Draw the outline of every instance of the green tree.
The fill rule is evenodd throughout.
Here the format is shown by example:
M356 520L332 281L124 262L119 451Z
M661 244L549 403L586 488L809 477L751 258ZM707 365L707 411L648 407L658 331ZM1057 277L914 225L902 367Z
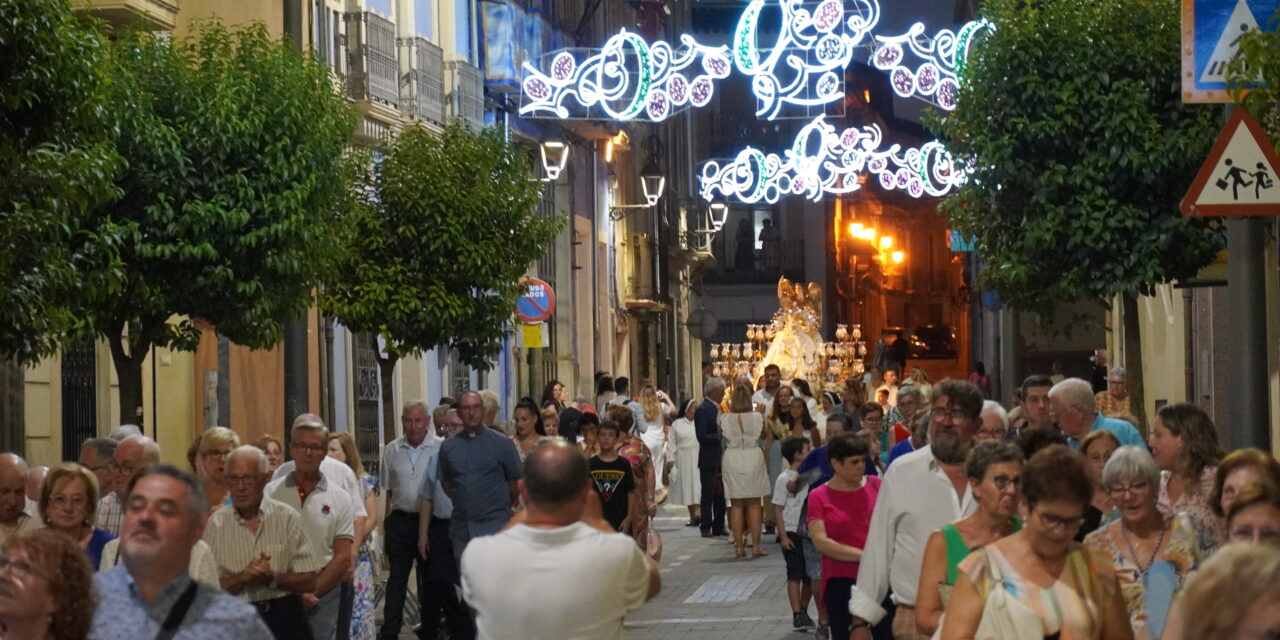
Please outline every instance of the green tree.
M254 348L268 348L280 340L283 322L303 314L326 257L331 251L334 208L348 188L344 149L354 130L354 112L334 86L325 68L284 41L271 38L261 23L233 30L215 21L198 23L190 35L181 39L130 31L115 40L113 60L116 83L113 106L119 132L115 143L129 166L116 180L123 197L101 209L104 214L125 227L118 240L126 278L118 294L97 303L92 311L93 328L109 343L120 386L121 420L130 422L140 408L141 364L152 345L192 351L200 338L193 319L205 320L234 342Z
M467 365L487 370L510 330L516 300L521 292L518 283L530 263L539 257L561 228L564 220L536 212L543 183L536 181L527 156L508 142L498 126L475 131L457 122L437 136L418 126L409 127L377 155L358 191L361 201L345 219L339 265L325 278L320 305L351 331L376 333L386 343L378 358L382 379L383 411L388 437L394 436L395 413L389 381L399 358L437 347L452 348Z
M1208 150L1220 122L1219 110L1181 103L1179 89L1179 12L1172 0L992 0L984 5L984 14L996 29L970 51L957 110L930 123L957 158L975 158L970 181L941 206L957 230L974 236L988 265L980 280L1015 308L1048 316L1055 303L1087 299L1106 304L1115 294L1122 296L1125 320L1125 355L1136 418L1144 419L1138 296L1151 293L1156 284L1192 277L1224 246L1219 221L1179 217L1177 206Z
M1232 59L1228 67L1227 78L1235 101L1249 112L1262 126L1273 141L1280 139L1280 107L1277 102L1280 98L1280 33L1274 30L1280 18L1280 13L1272 17L1269 31L1252 31L1242 37L1240 44L1240 55Z
M0 282L0 356L27 364L54 353L61 342L84 328L78 307L86 298L110 293L115 282L114 247L94 232L100 221L92 220L92 208L118 194L111 180L121 165L112 143L106 113L107 102L106 49L94 26L80 19L66 0L0 0L0 137Z

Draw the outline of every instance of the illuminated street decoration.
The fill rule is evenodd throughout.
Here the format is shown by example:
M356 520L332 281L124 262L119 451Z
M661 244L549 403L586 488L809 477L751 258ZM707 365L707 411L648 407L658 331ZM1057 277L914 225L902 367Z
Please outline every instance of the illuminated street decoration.
M844 95L843 72L851 60L854 52L878 22L880 9L874 0L853 0L850 4L855 8L846 15L845 3L840 0L823 0L810 10L811 3L789 0L779 2L782 26L775 40L763 51L758 41L760 20L769 0L752 0L740 17L733 39L733 60L739 72L752 78L752 90L758 101L756 116L771 120L776 119L785 105L816 106L839 101Z
M791 146L781 156L747 147L730 162L709 161L703 165L700 178L700 196L707 201L722 197L748 203L764 202L772 204L784 196L795 195L818 201L826 195L846 194L860 189L863 175L874 175L882 188L903 190L914 197L943 195L963 183L968 172L958 167L939 142L934 141L917 148L902 148L895 143L882 150L882 132L875 124L838 131L820 115L800 130Z
M925 37L925 25L916 22L906 34L891 37L875 36L880 45L871 57L872 66L889 73L891 86L896 94L905 98L916 96L929 99L945 110L954 110L964 66L970 46L978 35L993 28L986 20L967 22L957 33L945 28L931 37ZM902 63L908 50L923 61L914 71Z
M597 107L613 119L626 121L645 116L652 121L662 121L683 105L702 107L712 100L715 82L728 76L731 69L727 46L711 47L700 45L688 34L681 37L682 48L675 50L666 42L647 43L639 35L624 30L609 39L601 50L579 62L568 49L555 54L546 75L526 61L524 67L528 74L522 83L525 102L520 109L521 116L551 115L563 119L573 117L566 103L571 100L587 110Z

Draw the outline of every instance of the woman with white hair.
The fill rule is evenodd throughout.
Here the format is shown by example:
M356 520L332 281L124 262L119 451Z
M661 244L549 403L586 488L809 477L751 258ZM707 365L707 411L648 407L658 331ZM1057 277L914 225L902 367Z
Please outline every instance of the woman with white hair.
M1120 515L1120 519L1086 536L1085 545L1107 555L1115 566L1121 591L1125 600L1136 640L1161 637L1175 594L1180 591L1187 576L1209 553L1201 545L1195 528L1184 515L1163 515L1158 506L1160 472L1151 454L1140 447L1126 446L1115 450L1103 469L1102 481Z
M1117 417L1130 415L1130 397L1127 390L1127 374L1125 369L1121 367L1115 367L1109 371L1107 389L1096 393L1095 398L1097 411L1107 417Z

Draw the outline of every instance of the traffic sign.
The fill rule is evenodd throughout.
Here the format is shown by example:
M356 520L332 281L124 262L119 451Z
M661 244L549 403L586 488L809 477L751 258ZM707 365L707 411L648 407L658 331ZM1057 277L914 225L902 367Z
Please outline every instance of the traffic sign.
M1183 102L1232 102L1226 83L1226 69L1229 62L1239 55L1241 36L1250 31L1257 31L1260 25L1269 25L1280 0L1182 0L1181 70Z
M1277 169L1280 165L1274 146L1258 123L1241 108L1235 108L1179 207L1185 216L1274 215L1280 215L1280 185L1277 181Z
M527 290L517 301L516 308L516 315L523 323L532 324L544 322L549 319L554 312L556 299L553 288L547 282L534 278L527 278L518 284Z

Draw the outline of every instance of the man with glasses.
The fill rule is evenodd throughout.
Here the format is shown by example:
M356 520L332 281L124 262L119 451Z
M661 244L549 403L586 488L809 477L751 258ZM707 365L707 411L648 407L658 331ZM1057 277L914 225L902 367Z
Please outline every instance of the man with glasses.
M135 435L124 438L114 449L109 470L111 493L100 499L96 525L118 537L123 519L123 501L120 491L124 489L132 477L139 469L159 463L160 450L158 444L153 440L143 435Z
M116 481L112 466L113 458L118 442L107 438L92 438L83 443L78 461L80 465L90 470L98 480L101 497L97 508L97 526L117 537L123 516L123 511L115 489Z
M317 573L323 565L307 540L300 514L285 504L263 495L268 480L266 455L254 445L244 445L232 450L227 458L225 472L231 504L221 506L210 516L203 538L210 547L219 568L221 589L253 604L277 640L308 640L312 638L300 594L316 591Z
M462 432L445 440L439 450L437 477L444 492L453 502L450 533L455 559L459 559L471 539L497 533L509 520L518 495L517 481L522 477L521 463L513 441L483 424L484 404L478 392L469 391L460 396L458 412L464 427Z
M442 615L448 626L450 640L467 640L475 636L474 624L469 611L458 598L457 591L461 583L450 534L454 503L437 482L439 457L437 452L429 458L418 494L419 500L418 552L426 561L426 573L420 577L421 628L418 635L425 640L433 640L439 636L438 626ZM441 405L437 410L435 421L437 432L442 438L449 438L463 430L463 422L457 410Z
M338 635L345 639L347 631L337 632L341 603L341 586L353 568L353 552L355 508L346 492L330 484L321 464L327 449L327 430L315 421L296 421L291 431L290 446L295 468L286 476L272 481L265 489L266 495L295 509L301 514L301 522L312 553L320 559L323 566L316 580L314 591L302 595L313 638L317 640L329 640Z
M1068 444L1072 449L1078 449L1082 438L1093 430L1106 429L1116 436L1122 446L1136 446L1146 449L1146 443L1134 426L1122 420L1105 417L1096 410L1095 395L1089 382L1079 378L1069 378L1053 386L1049 393L1051 415L1066 436Z
M935 387L931 413L930 442L916 451L902 456L887 470L872 516L868 537L862 553L857 584L851 594L850 611L854 616L851 640L870 639L870 627L888 618L889 611L882 605L891 589L896 611L892 618L892 635L897 640L926 638L916 627L914 607L925 546L931 533L944 525L969 515L977 507L963 467L976 433L983 400L981 391L970 383L945 379Z

